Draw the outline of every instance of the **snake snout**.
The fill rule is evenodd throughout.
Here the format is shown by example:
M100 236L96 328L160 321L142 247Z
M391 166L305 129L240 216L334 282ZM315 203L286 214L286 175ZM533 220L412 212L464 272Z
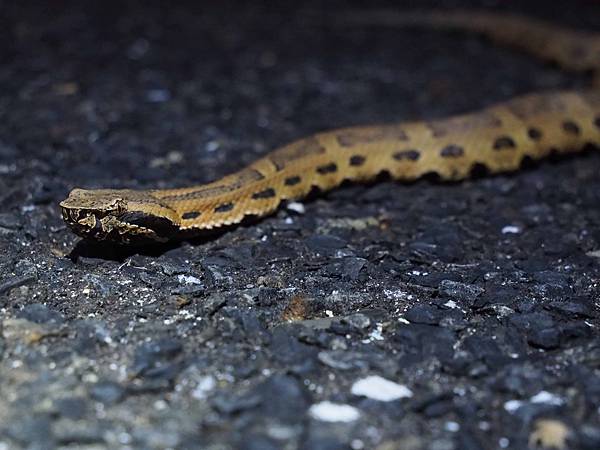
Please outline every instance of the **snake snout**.
M78 235L87 238L91 237L97 239L103 239L103 235L106 231L103 225L102 214L100 214L96 211L80 209L75 209L61 206L61 213L64 220L71 229Z

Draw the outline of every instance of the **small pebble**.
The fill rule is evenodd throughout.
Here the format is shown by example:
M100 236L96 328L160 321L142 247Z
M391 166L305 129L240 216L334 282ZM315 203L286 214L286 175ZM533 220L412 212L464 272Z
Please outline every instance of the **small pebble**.
M313 405L309 408L309 415L314 419L325 422L342 422L347 423L355 421L359 419L360 413L358 409L350 405L333 403L328 401L324 401Z
M196 388L192 392L192 396L197 399L202 399L206 398L208 393L214 389L217 385L216 379L212 375L208 375L201 378L198 382Z
M301 215L304 214L306 210L304 204L303 204L299 202L291 202L287 204L286 208L289 210Z
M354 395L363 396L377 401L387 402L404 398L409 398L413 396L413 392L405 386L396 383L379 376L375 375L358 380L352 385L351 392Z
M517 226L511 225L506 225L508 226L504 226L501 231L503 235L504 234L517 234L521 233L521 228Z

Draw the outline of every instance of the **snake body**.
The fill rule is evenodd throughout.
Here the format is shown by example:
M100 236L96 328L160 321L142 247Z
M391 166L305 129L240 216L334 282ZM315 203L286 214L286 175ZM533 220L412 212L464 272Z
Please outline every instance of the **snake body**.
M283 146L238 172L208 184L168 190L122 190L110 189L92 190L74 189L61 204L64 221L79 235L100 240L110 240L122 243L165 241L193 233L239 223L247 216L264 216L274 211L283 200L303 198L314 187L326 192L346 181L367 181L386 171L396 180L413 180L432 172L443 180L458 180L468 177L474 168L482 167L491 173L517 170L525 158L537 160L555 152L563 153L579 151L589 144L600 144L600 89L529 94L471 113L433 121L419 121L388 125L361 126L322 132ZM554 61L567 70L596 72L600 63L600 35L564 29L547 23L518 16L461 11L453 13L416 13L375 17L360 16L359 20L365 23L371 20L390 25L424 25L442 28L457 28L481 33L500 43L514 45L541 58Z

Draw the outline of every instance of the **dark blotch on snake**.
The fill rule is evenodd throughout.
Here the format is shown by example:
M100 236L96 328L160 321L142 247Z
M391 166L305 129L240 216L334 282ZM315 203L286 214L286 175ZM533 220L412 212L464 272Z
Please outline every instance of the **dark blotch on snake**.
M562 125L563 130L571 134L578 135L580 134L580 130L579 126L575 123L571 121L564 121Z
M449 145L445 147L440 151L440 156L444 157L448 157L452 158L456 157L460 157L464 155L464 150L462 147L455 145Z
M360 155L355 155L351 157L349 161L350 166L360 166L364 164L366 159L364 156Z
M234 204L232 203L225 203L215 207L214 212L221 213L227 212L232 210L234 206Z
M252 199L266 199L275 197L276 193L274 189L272 188L268 188L262 191L258 192L257 192L252 195Z
M194 219L201 215L201 213L196 211L192 211L190 212L186 212L183 214L182 215L182 219L186 220L193 219Z
M510 137L508 136L501 136L496 139L493 145L494 150L498 150L514 148L516 147L515 141Z
M600 128L600 116L599 116L594 119L594 125L598 128Z
M402 150L404 151L399 151L394 153L393 156L394 159L400 161L405 160L412 161L416 161L418 160L420 156L420 152L416 150Z
M293 177L286 178L284 182L286 186L293 186L301 182L301 177L299 176L291 176Z
M337 171L337 165L334 163L330 163L325 165L317 167L317 172L320 174L325 174L332 173Z
M533 127L528 129L528 134L529 138L535 141L537 141L541 139L542 137L542 132L538 129Z

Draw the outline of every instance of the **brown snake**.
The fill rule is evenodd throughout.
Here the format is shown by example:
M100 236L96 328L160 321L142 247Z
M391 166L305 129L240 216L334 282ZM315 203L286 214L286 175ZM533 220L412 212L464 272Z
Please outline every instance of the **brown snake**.
M284 146L238 172L208 184L168 190L92 190L74 189L60 205L64 220L80 236L126 243L169 240L200 231L239 223L247 216L264 216L274 211L283 200L302 198L314 187L325 191L340 185L344 180L365 181L387 171L396 180L414 180L427 173L434 173L444 180L458 180L468 177L474 167L483 166L491 173L517 170L524 158L540 159L554 152L577 152L588 144L600 144L600 89L581 91L559 91L533 94L513 99L470 114L458 115L441 120L346 128L319 133ZM540 58L556 62L565 70L600 72L600 34L565 29L540 21L512 15L459 11L439 13L384 14L378 17L350 16L347 20L367 23L371 20L384 25L420 25L468 30L483 34L500 43L515 46Z

